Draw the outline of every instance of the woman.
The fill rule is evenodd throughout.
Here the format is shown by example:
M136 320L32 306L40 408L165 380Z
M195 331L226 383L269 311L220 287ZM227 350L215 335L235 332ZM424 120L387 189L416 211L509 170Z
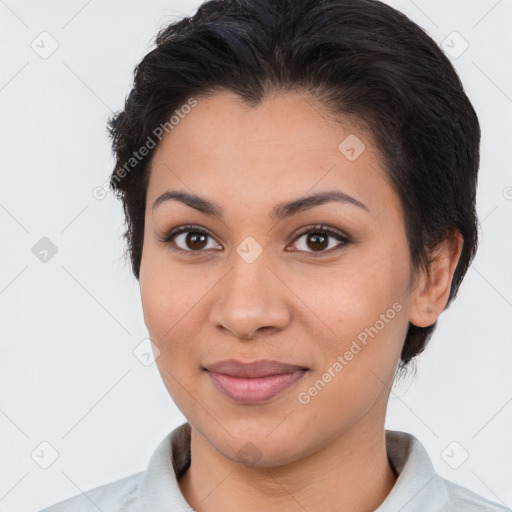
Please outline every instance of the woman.
M410 512L507 510L437 475L422 444L410 434L384 430L386 408L392 381L423 351L436 326L437 318L453 299L477 248L476 190L480 134L478 119L453 67L435 43L403 14L375 0L239 0L205 2L193 17L180 20L161 31L152 50L136 68L135 81L124 108L109 121L116 161L110 184L123 203L127 224L125 236L135 278L139 279L143 310L160 374L172 398L189 421L172 431L155 450L147 470L61 502L45 511L293 511Z

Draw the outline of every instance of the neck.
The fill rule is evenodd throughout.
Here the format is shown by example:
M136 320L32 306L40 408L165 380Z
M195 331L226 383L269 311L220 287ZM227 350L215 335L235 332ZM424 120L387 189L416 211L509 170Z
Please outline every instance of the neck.
M321 450L292 463L273 467L247 467L227 459L218 452L192 427L191 434L191 466L179 481L180 488L187 501L197 512L253 510L264 510L270 512L291 512L301 509L313 512L329 510L359 512L371 512L378 508L394 486L397 476L387 459L384 425L383 421L370 423L366 428L359 424L341 435Z

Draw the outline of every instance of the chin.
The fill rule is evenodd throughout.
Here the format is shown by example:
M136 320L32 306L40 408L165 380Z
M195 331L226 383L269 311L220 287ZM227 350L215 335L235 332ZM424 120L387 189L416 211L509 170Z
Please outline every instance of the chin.
M198 426L199 433L225 458L248 467L274 467L294 462L315 451L314 445L309 447L306 441L308 437L303 426L283 420L282 415L273 415L264 419L261 417L250 419L246 417L242 419L229 421L225 419L220 420L219 423L210 421Z

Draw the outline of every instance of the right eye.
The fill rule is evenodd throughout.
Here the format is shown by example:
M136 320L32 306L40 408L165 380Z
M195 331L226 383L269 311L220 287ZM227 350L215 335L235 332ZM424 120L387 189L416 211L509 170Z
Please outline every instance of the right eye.
M204 249L210 249L215 248L215 242L212 247L208 247L208 237L213 241L213 237L206 231L198 226L187 225L172 229L169 233L167 233L162 241L169 246L171 250L189 253L195 253L204 252Z

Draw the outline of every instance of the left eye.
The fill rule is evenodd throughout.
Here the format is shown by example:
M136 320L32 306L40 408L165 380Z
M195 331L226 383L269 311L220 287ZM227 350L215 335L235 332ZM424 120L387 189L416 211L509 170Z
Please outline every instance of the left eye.
M316 226L318 227L311 228L299 235L299 237L295 239L295 244L302 239L305 239L302 246L314 250L300 249L298 250L304 252L311 254L313 256L320 256L326 252L331 252L331 249L335 248L339 248L348 243L349 243L349 239L345 236L338 232L322 226ZM334 239L338 241L338 244L335 243L331 245L329 239Z
M162 241L170 246L171 250L193 253L203 252L203 249L214 249L222 246L215 243L214 238L207 232L194 226L184 226L171 231ZM320 225L304 230L294 239L294 245L304 239L303 249L298 248L299 252L305 252L314 256L321 255L334 247L338 248L350 242L346 236L338 232ZM331 244L329 239L339 242ZM212 243L208 247L208 238Z

